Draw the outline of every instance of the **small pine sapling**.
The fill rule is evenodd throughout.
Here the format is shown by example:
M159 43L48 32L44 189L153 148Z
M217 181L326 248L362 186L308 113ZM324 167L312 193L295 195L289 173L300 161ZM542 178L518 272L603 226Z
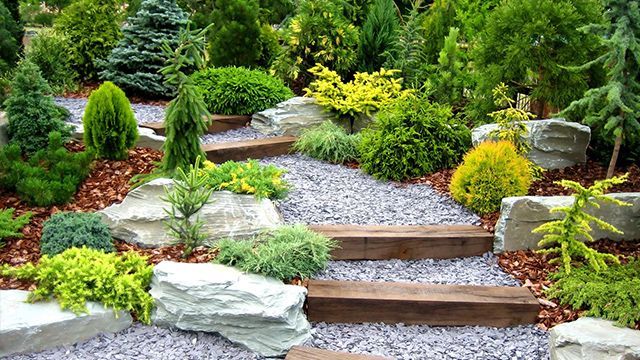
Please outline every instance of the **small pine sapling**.
M178 243L182 243L186 246L183 252L183 257L188 257L196 247L200 246L206 237L201 231L204 224L196 214L195 219L191 219L203 206L207 204L213 190L206 187L207 179L205 173L200 170L200 158L198 157L194 165L189 165L189 171L185 172L182 168L178 168L176 172L176 178L172 189L165 187L165 197L161 199L171 204L171 210L164 209L170 220L165 222L171 235L176 238Z
M600 208L598 201L610 203L622 206L632 206L630 204L611 197L604 196L605 191L615 185L624 183L628 177L628 174L596 182L592 187L585 188L575 181L563 180L557 183L576 192L573 196L575 202L570 206L558 207L551 209L551 213L565 213L564 219L548 222L534 229L533 233L544 233L545 235L538 245L544 249L538 251L545 254L559 254L560 256L549 261L553 263L561 262L561 271L569 275L572 261L578 258L584 259L587 265L597 271L607 269L607 262L619 263L619 259L614 255L599 252L589 247L579 238L584 238L589 242L595 241L590 233L592 229L590 223L594 223L602 229L619 234L623 234L620 230L605 221L587 213L585 209L590 206Z
M490 137L495 137L501 140L505 140L513 143L520 155L526 156L530 149L530 145L525 140L528 130L524 122L532 119L536 116L524 110L513 107L515 101L508 96L509 87L503 83L501 83L493 89L492 93L496 106L503 109L488 114L499 127L490 133Z

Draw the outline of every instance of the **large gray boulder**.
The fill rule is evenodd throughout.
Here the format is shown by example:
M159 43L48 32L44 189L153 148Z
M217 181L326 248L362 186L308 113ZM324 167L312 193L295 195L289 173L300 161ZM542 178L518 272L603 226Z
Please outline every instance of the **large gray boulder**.
M174 326L183 330L215 332L264 356L277 356L285 354L292 346L303 344L310 338L310 325L306 318L302 309L306 295L306 289L300 286L286 285L278 280L259 275L243 273L233 268L210 263L194 264L163 261L155 267L150 292L155 300L156 308L152 318L158 326Z
M158 135L151 129L143 127L138 127L139 138L135 146L139 147L150 148L156 150L160 150L164 143L166 138L163 136ZM77 140L83 141L84 129L83 124L71 123L70 124L72 127L72 137Z
M4 145L8 144L9 140L8 135L8 120L5 112L0 112L0 147L4 146Z
M89 313L77 315L67 310L61 310L59 304L55 301L39 302L32 304L25 302L29 292L18 290L0 290L0 357L16 353L34 352L57 346L68 345L88 339L100 333L117 332L127 328L132 325L132 318L128 312L120 311L117 318L113 310L107 309L101 304L89 302L87 305Z
M550 330L550 354L552 360L635 360L640 359L640 331L615 326L613 322L597 318L584 317L575 321L558 325Z
M164 224L169 218L164 209L169 209L170 205L161 199L165 194L164 188L173 186L173 180L161 178L154 180L135 189L128 194L122 203L113 205L98 212L110 228L115 238L144 247L155 247L173 244L176 240L169 236ZM244 238L252 236L267 229L272 229L282 224L282 216L272 202L267 199L258 199L251 195L240 195L225 191L216 191L211 196L210 203L204 206L197 214L204 223L203 230L208 236L204 244L211 246L217 240L221 238Z
M542 239L542 234L535 234L530 231L549 221L563 218L563 213L550 213L551 208L563 206L571 206L574 200L573 196L525 196L504 198L502 201L500 217L496 225L494 244L494 251L499 252L526 249L538 249L537 243ZM614 193L606 195L632 204L632 207L623 207L608 203L601 203L600 209L592 208L586 210L591 214L612 224L625 234L616 234L599 229L594 224L592 236L596 239L609 238L615 240L640 240L640 193Z
M586 162L586 151L590 141L591 132L589 127L575 122L568 122L563 119L550 119L546 120L525 121L528 131L525 139L531 148L528 157L532 162L545 169L559 169ZM474 146L492 138L488 135L499 127L497 124L488 124L473 129L472 134L472 139Z

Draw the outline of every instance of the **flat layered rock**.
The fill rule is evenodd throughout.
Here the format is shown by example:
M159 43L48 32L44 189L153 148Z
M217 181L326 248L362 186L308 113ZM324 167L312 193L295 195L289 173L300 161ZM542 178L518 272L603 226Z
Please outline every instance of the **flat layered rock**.
M117 332L127 328L132 325L132 318L128 312L121 311L116 315L113 310L107 309L101 304L91 302L87 303L88 314L75 315L72 311L62 310L56 301L39 302L32 304L25 302L29 292L20 290L0 290L0 357L16 353L33 352L64 345L68 345L91 338L100 333Z
M336 120L336 115L326 111L323 106L317 104L313 98L305 97L295 97L278 104L274 107L257 113L252 116L251 126L262 133L268 135L284 135L299 136L305 129L316 126L327 120Z
M171 187L174 181L170 179L156 179L135 189L128 194L122 203L113 205L98 212L111 230L115 238L144 247L156 247L174 244L176 240L168 235L164 222L169 219L164 209L169 209L169 204L160 199L165 196L164 186ZM283 223L281 216L274 203L267 199L258 199L251 195L240 195L225 191L216 191L211 196L210 203L204 206L197 214L204 223L203 230L207 235L205 245L212 246L219 238L247 238L265 230L274 228Z
M155 267L150 292L155 300L157 307L152 319L159 326L173 326L183 330L215 332L264 356L283 356L291 347L305 343L310 337L310 325L306 318L302 309L307 291L304 287L284 284L278 280L259 275L244 273L234 268L209 263L193 264L163 261Z

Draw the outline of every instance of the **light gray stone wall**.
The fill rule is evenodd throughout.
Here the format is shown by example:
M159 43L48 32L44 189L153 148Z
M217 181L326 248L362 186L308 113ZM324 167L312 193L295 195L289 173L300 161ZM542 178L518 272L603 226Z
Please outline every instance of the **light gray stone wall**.
M542 234L533 234L532 230L549 221L563 218L561 213L549 213L552 208L562 206L571 206L574 200L572 196L527 196L503 198L500 217L497 223L495 232L494 247L495 252L511 251L525 249L538 249L537 243L542 239ZM608 203L602 203L599 209L592 208L588 209L589 213L612 224L625 233L623 235L601 230L594 225L594 230L592 234L595 239L609 238L615 240L640 240L640 193L614 193L607 195L619 200L631 203L632 207L623 207Z

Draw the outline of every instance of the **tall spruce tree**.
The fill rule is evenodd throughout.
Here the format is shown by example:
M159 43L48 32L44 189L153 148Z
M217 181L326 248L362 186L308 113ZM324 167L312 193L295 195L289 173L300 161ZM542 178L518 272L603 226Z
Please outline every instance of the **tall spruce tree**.
M0 75L7 71L14 66L18 59L19 55L19 44L15 37L18 30L18 24L13 19L9 11L1 1L0 4Z
M582 99L573 102L561 113L568 114L578 111L584 114L584 123L600 130L613 142L613 149L607 174L608 179L613 176L621 145L626 142L640 141L640 0L604 0L604 16L605 22L601 24L591 24L583 29L600 35L607 50L603 55L576 69L581 70L597 65L602 65L607 72L607 81L603 86L588 90Z
M167 59L162 50L162 44L166 43L172 48L177 47L178 34L181 29L185 28L188 20L186 15L177 5L175 0L145 0L136 14L128 19L127 24L122 30L124 36L112 51L105 64L105 68L100 74L101 78L112 82L125 90L132 93L156 96L170 96L175 91L174 87L164 83L163 78L159 71L164 65Z
M213 27L210 39L209 55L211 64L215 66L240 66L251 67L256 66L262 51L260 39L261 31L258 19L259 7L257 0L216 0L213 15Z
M371 6L361 30L359 45L360 71L373 72L378 71L383 65L387 59L385 52L391 48L397 36L397 31L399 27L399 20L395 4L393 0L376 0Z

